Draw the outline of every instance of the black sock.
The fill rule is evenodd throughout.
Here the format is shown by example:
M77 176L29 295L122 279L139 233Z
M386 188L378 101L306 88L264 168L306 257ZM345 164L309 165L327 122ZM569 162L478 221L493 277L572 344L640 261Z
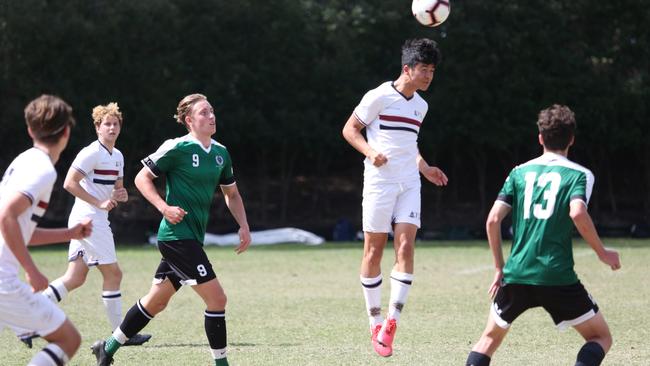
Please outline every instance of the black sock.
M489 366L491 358L486 355L478 352L472 351L469 354L466 362L466 366Z
M131 338L146 326L153 317L153 316L148 313L139 300L132 306L126 314L120 326L121 331L123 332L126 337Z
M206 310L204 314L205 316L205 320L204 324L206 333L211 349L217 350L226 348L227 342L227 337L225 315L225 311L208 311Z
M604 358L605 356L605 352L603 348L598 343L594 342L586 342L582 347L579 352L577 356L577 360L575 366L599 366Z

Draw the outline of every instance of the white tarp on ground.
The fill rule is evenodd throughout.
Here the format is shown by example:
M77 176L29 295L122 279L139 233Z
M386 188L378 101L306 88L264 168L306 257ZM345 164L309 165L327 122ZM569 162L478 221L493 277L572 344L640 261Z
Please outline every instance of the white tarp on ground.
M251 245L265 245L285 243L303 243L307 245L320 245L325 241L324 238L307 231L295 228L280 228L275 229L251 232L252 241ZM239 235L236 233L221 235L206 233L204 243L206 245L231 246L239 245ZM157 242L156 234L149 237L149 243L155 245Z

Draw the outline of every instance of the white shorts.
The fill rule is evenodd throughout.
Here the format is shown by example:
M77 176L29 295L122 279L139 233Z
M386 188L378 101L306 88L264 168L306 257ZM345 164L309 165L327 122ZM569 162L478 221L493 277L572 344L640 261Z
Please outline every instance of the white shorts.
M117 259L114 240L108 221L93 222L92 234L88 237L84 239L70 241L68 259L71 262L81 257L88 266L92 266L116 263ZM70 219L68 226L72 227L76 222Z
M27 330L36 333L41 336L46 336L57 330L64 322L67 319L64 313L60 308L41 293L33 293L31 287L17 278L0 279L0 332L5 325L15 329Z
M391 227L393 223L409 223L420 227L420 214L421 204L420 189L421 185L419 180L407 183L364 184L362 209L363 207L363 231L375 233L387 233L391 232Z

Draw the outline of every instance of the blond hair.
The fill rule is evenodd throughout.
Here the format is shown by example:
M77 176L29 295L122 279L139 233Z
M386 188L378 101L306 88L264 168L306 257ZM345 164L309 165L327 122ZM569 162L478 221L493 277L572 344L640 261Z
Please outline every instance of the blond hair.
M207 100L207 98L204 94L194 93L196 94L191 94L184 97L179 103L177 107L177 111L174 117L178 123L188 128L188 127L185 121L186 117L191 114L192 109L195 104L203 100Z
M122 114L117 103L113 102L106 105L99 105L94 107L92 111L92 116L95 127L98 127L104 119L105 117L109 116L113 116L117 118L121 127L123 122Z

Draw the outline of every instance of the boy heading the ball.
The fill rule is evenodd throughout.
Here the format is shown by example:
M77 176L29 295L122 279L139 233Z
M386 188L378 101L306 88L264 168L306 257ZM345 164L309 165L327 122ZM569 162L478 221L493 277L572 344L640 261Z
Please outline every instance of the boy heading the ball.
M445 186L448 180L443 171L428 164L419 152L417 142L420 129L428 109L428 103L418 95L417 90L428 90L440 58L440 53L435 42L429 39L414 39L406 41L402 47L401 73L396 80L386 82L366 93L347 121L342 132L344 137L352 146L366 157L365 161L362 211L363 215L364 249L360 272L360 277L370 324L371 339L375 350L379 355L386 357L392 355L392 345L397 325L413 280L414 244L417 231L420 226L420 173L428 180L438 186ZM381 289L382 285L381 260L391 228L394 233L395 262L391 275L391 291L388 314L385 320L381 312ZM361 133L365 127L367 135L367 141Z
M543 147L543 155L516 167L509 174L487 218L486 230L496 269L494 278L488 293L494 298L485 330L467 358L466 366L486 366L506 335L512 322L527 309L542 306L550 315L558 328L574 327L586 341L577 354L576 366L599 366L612 343L612 338L607 324L598 307L578 279L573 267L572 234L574 225L583 238L597 254L600 260L615 270L621 267L618 253L603 246L588 212L587 207L594 182L594 175L589 170L567 159L569 149L573 143L576 125L574 114L567 106L554 105L539 112L537 125L539 130L538 141ZM501 246L501 222L512 211L513 241L511 253L505 266Z

